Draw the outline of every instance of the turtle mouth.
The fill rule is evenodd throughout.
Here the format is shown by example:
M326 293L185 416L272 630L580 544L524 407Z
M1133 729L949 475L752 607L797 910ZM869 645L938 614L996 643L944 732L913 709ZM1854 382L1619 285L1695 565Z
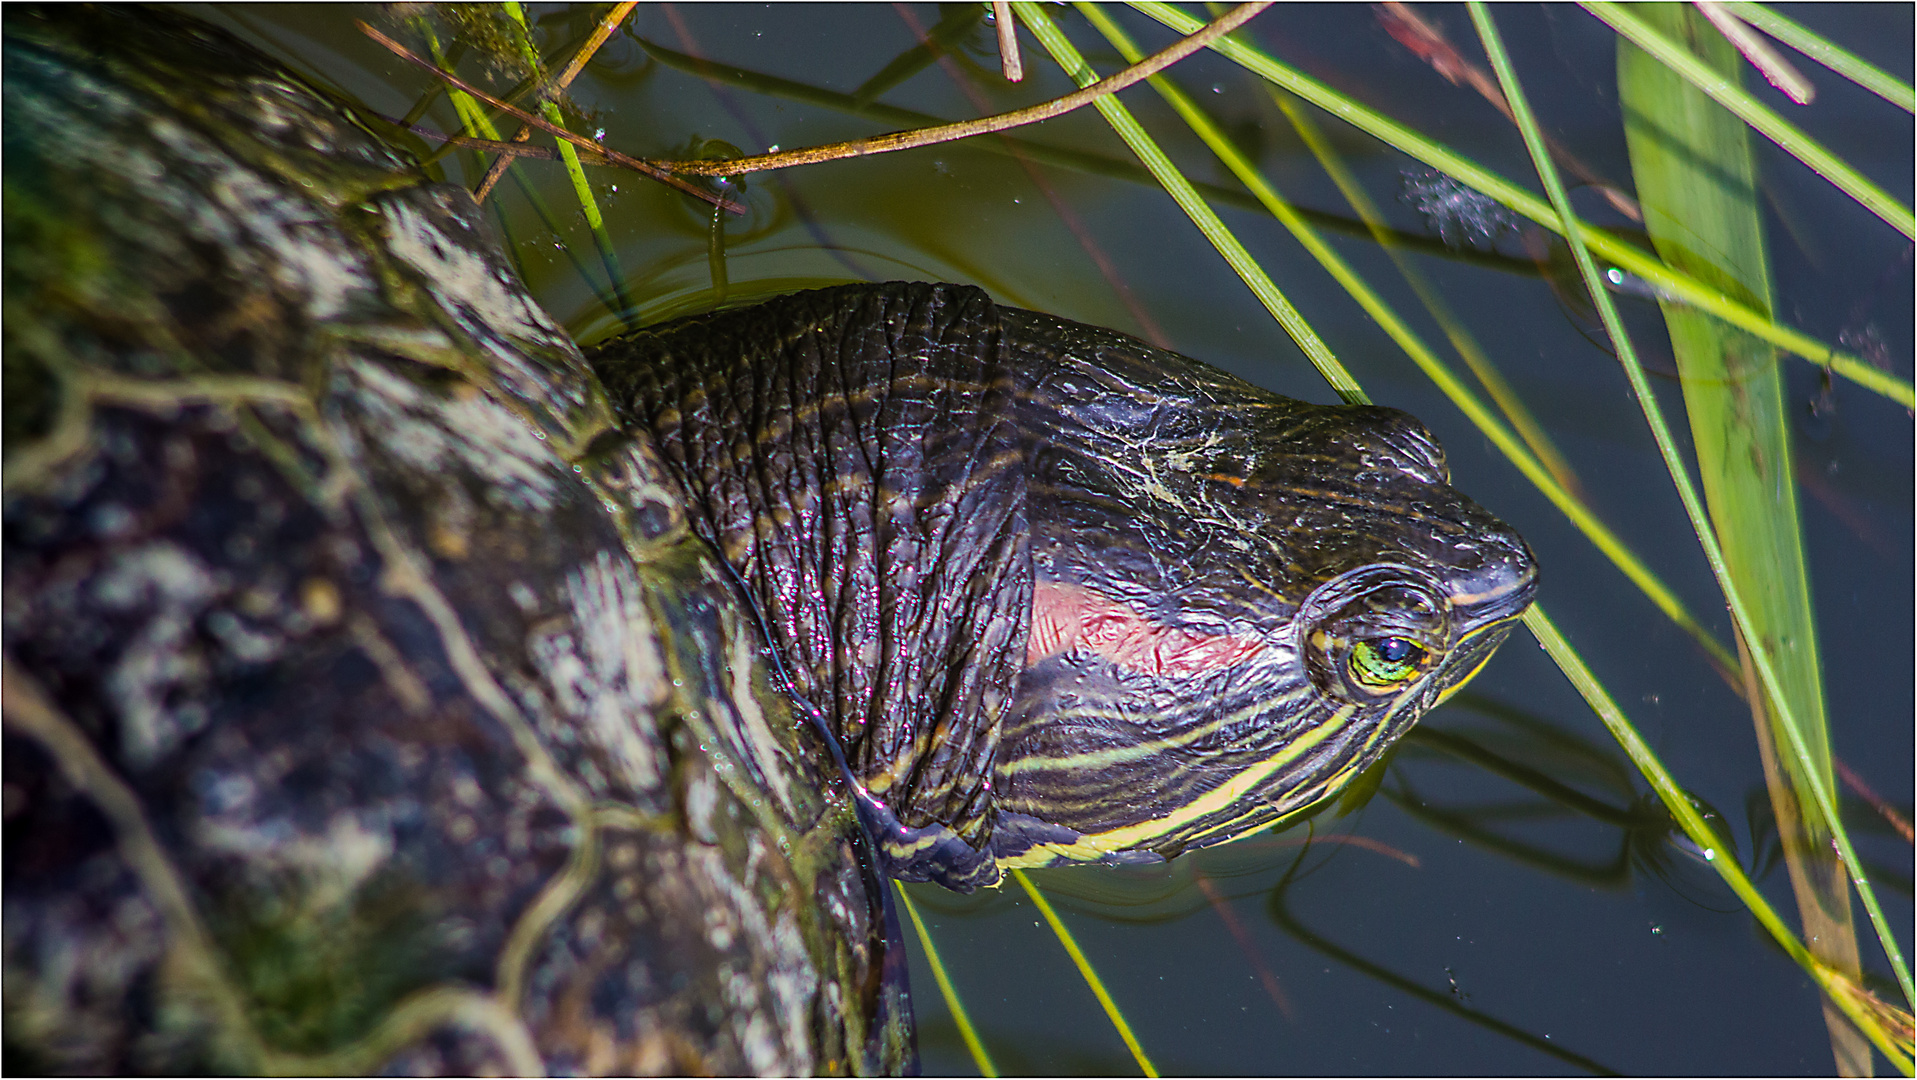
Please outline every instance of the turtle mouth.
M1434 708L1444 702L1470 682L1483 667L1515 626L1523 608L1521 604L1510 616L1478 627L1465 636L1454 649L1436 683L1430 706Z

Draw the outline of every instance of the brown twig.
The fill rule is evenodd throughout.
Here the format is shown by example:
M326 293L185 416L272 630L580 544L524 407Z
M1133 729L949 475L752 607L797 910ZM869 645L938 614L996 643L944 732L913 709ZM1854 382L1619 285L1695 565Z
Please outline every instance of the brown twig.
M493 108L512 116L523 124L538 129L606 159L606 163L635 171L704 201L735 213L744 213L744 206L718 196L674 175L659 165L628 156L507 103L410 51L404 46L363 21L356 20L356 24L363 33L401 58L426 70L450 85L469 94Z
M1514 115L1495 79L1485 70L1465 59L1438 28L1427 22L1405 3L1390 0L1375 6L1381 25L1391 37L1454 85L1468 84L1509 120L1515 123ZM1595 188L1621 213L1633 221L1642 222L1642 214L1635 201L1597 174L1547 134L1546 139L1554 156L1570 171Z
M561 156L551 147L534 146L522 141L509 141L443 133L417 123L405 123L403 119L388 117L378 113L370 113L374 117L427 139L450 144L456 147L503 155L505 160L522 157L543 160L558 160ZM590 151L579 151L582 163L604 166L610 165L611 161L602 154Z
M579 48L565 67L548 81L532 90L535 98L555 95L566 90L584 67L637 5L638 0L625 0L613 7ZM483 202L511 164L512 156L501 156L488 170L474 194L475 202ZM511 138L513 143L523 143L529 140L533 128L522 125Z
M612 8L577 51L567 65L556 74L547 85L535 92L541 95L554 94L565 91L581 72L583 68L638 5L639 0L624 0Z
M481 182L475 189L473 194L476 202L483 203L517 156L544 156L521 152L517 150L500 150L501 156L495 159L482 178ZM523 148L529 141L533 128L522 125L514 135L512 141L507 146ZM549 156L556 159L557 155L556 151Z
M1022 81L1024 74L1017 38L1016 25L1009 0L993 0L992 6L1003 75L1008 82L1017 83Z
M1017 127L1062 115L1152 76L1234 30L1268 7L1271 0L1242 4L1196 32L1132 66L1076 92L1037 105L992 116L827 145L726 160L655 161L652 165L682 175L724 176L871 155L943 143Z

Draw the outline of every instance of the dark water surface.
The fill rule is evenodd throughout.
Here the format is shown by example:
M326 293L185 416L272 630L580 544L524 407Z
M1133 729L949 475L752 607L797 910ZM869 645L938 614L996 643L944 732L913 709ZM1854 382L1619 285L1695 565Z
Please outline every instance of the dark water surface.
M1186 1073L1829 1073L1833 1062L1815 990L1681 837L1674 841L1647 787L1565 679L1521 630L1467 692L1428 718L1395 758L1375 799L1346 816L1242 842L1145 870L1072 869L1037 874L1161 1070ZM1041 164L1036 175L979 141L749 178L749 215L725 225L731 299L842 280L916 278L979 283L1004 302L1148 336L1288 395L1334 400L1300 353L1165 194L1149 184ZM1518 474L1267 214L1215 198L1216 208L1377 401L1416 412L1444 441L1458 486L1524 532L1544 568L1543 603L1680 781L1723 816L1741 860L1793 925L1796 911L1777 850L1748 712L1691 644ZM1909 412L1842 380L1822 399L1818 369L1783 358L1836 754L1907 816L1913 777L1913 439ZM1730 641L1728 617L1633 399L1594 322L1559 300L1510 233L1490 249L1448 253L1398 195L1412 161L1319 114L1338 148L1397 227L1427 240L1415 257L1571 460L1597 510L1719 638ZM847 95L919 40L901 12L929 29L955 6L647 5L591 64L573 92L609 145L640 156L682 155L698 139L721 139L748 153L856 137L902 126L743 86L713 84L661 61L636 40ZM1015 1072L1135 1073L1125 1048L1021 889L967 898L915 887L946 964L1000 1068ZM1874 334L1889 368L1907 379L1912 369L1911 244L1760 137L1757 147L1780 319L1824 341ZM1262 47L1537 191L1519 135L1471 90L1452 87L1383 33L1368 6L1280 6L1251 24ZM1548 130L1602 175L1629 186L1611 33L1578 8L1497 6L1496 15ZM593 174L640 322L711 305L710 209L629 173ZM532 161L522 169L561 227L554 236L512 181L494 199L534 292L584 340L616 332L620 321L595 298L607 275L559 165ZM364 40L350 24L375 8L213 8L209 15L389 116L411 108L428 80ZM1258 84L1226 61L1203 54L1175 72L1298 205L1350 219L1345 203ZM1910 116L1802 60L1821 96L1799 109L1752 77L1747 86L1907 204L1912 198ZM1788 13L1905 80L1912 76L1912 6L1811 5ZM1072 89L1028 35L1024 86L1001 83L989 26L974 26L961 43L984 106L996 112ZM1846 812L1894 926L1911 926L1912 850L1847 793ZM913 974L926 1073L974 1071L914 941ZM1430 343L1445 339L1362 228L1327 235ZM1229 177L1146 87L1123 97L1193 179L1230 185ZM881 102L954 120L981 108L936 64L880 95ZM1021 135L1130 164L1124 147L1092 109ZM544 50L552 56L588 30L600 7L531 6ZM1670 367L1661 318L1649 301L1625 299L1626 318L1650 366ZM1099 36L1067 8L1049 8L1104 73L1121 66ZM1479 54L1462 8L1427 8L1470 57ZM1151 50L1171 36L1131 11L1113 12ZM1864 964L1897 997L1859 908ZM444 158L447 179L475 183L470 154ZM422 121L445 132L459 125L442 98ZM1575 196L1598 221L1616 221L1588 189ZM1673 422L1683 416L1673 380L1659 380Z

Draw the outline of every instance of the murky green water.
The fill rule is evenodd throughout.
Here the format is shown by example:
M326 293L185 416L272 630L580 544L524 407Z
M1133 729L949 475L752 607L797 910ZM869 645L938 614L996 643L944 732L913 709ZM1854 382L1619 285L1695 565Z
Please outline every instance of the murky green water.
M1522 633L1398 754L1377 796L1356 812L1139 871L1071 870L1038 874L1162 1070L1186 1073L1828 1073L1832 1060L1814 989L1684 842L1672 843L1645 785L1557 670ZM981 141L751 178L746 217L725 224L725 267L732 299L845 279L937 278L984 285L1001 301L1142 334L1294 397L1333 400L1302 356L1166 195L1146 183L1043 163L1030 168ZM1774 839L1748 712L1691 645L1505 461L1271 219L1238 201L1213 203L1377 401L1413 410L1444 440L1458 486L1523 531L1545 568L1544 603L1682 783L1722 814L1742 860L1782 911L1795 912ZM681 155L699 139L721 139L749 152L850 138L900 127L766 88L772 78L848 96L900 54L956 6L699 5L641 8L574 87L608 144L638 156ZM1824 394L1817 368L1784 359L1837 756L1907 816L1912 802L1912 429L1906 410L1843 381ZM1572 461L1596 509L1724 641L1729 621L1624 380L1592 325L1541 281L1516 234L1491 249L1456 254L1427 242L1416 258ZM1126 1073L1136 1066L1020 890L969 898L918 888L939 947L999 1067L1013 1072ZM1768 231L1783 320L1823 340L1876 341L1891 370L1912 371L1911 245L1761 139ZM1252 36L1273 53L1536 190L1519 136L1473 92L1450 86L1383 33L1367 6L1279 7L1253 23ZM1600 174L1628 184L1610 33L1576 8L1498 7L1497 15L1547 127ZM593 174L638 319L650 321L711 303L710 209L630 173ZM532 288L584 340L616 331L605 269L557 163L529 162L521 170L559 228L554 235L514 181L494 198ZM363 39L350 23L372 9L234 8L210 14L388 116L407 112L428 81ZM1261 90L1225 61L1202 55L1176 72L1299 205L1349 218L1344 202ZM1913 149L1910 117L1806 62L1820 99L1801 109L1750 79L1758 94L1908 203ZM989 27L965 35L955 65L979 101L936 64L880 95L882 103L953 119L1052 97L1072 87L1041 53L1017 89L999 82ZM1790 13L1900 77L1911 78L1912 7L1814 5ZM1845 803L1894 925L1910 926L1912 853L1863 803ZM1327 120L1338 147L1400 230L1427 237L1426 223L1397 197L1411 161ZM973 1070L928 971L915 953L914 976L926 1073ZM1433 343L1444 340L1378 249L1347 226L1333 242ZM1148 89L1125 97L1194 179L1231 183ZM1088 110L1022 133L1035 142L1130 164L1122 143ZM586 32L598 8L531 7L549 55ZM1625 312L1650 365L1670 365L1656 308L1632 299ZM758 89L676 68L640 42L762 75ZM1056 10L1102 72L1120 66L1081 20ZM1478 55L1462 9L1432 7L1454 40ZM1118 13L1150 49L1170 35L1124 11ZM444 159L448 180L475 182L468 154ZM442 98L422 122L448 132L458 125ZM1886 972L1859 912L1867 969ZM1663 379L1667 408L1682 415L1673 380Z

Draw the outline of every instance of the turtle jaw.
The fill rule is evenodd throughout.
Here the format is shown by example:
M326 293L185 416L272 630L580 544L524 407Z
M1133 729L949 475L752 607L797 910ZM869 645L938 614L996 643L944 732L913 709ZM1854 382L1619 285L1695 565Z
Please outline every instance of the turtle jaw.
M1486 625L1460 641L1444 669L1439 675L1427 711L1444 703L1471 681L1486 664L1517 623L1519 617L1515 614L1504 619Z

